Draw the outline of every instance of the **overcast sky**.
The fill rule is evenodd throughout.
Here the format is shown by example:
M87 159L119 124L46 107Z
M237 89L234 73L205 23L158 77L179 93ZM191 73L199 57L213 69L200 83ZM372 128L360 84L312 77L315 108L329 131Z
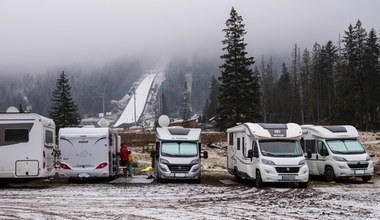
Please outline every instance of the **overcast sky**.
M132 1L122 0L0 0L0 74L9 73L27 73L44 72L49 68L68 65L103 65L115 60L144 55L160 56L170 54L177 54L189 55L196 51L207 56L220 56L224 35L223 30L232 5L243 18L248 33L245 37L249 54L259 60L262 55L279 54L290 54L295 42L302 48L312 48L315 41L324 44L329 40L338 41L339 34L343 35L350 24L355 24L359 18L368 32L373 27L378 33L380 28L380 0L374 0L138 0Z

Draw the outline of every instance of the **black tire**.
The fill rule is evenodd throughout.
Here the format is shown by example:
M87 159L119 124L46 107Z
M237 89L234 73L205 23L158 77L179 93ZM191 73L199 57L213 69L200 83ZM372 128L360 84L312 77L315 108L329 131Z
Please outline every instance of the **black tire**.
M242 183L243 181L242 177L238 174L238 172L237 167L234 167L234 171L233 171L235 179L238 183Z
M326 166L324 174L324 177L326 181L334 181L335 179L335 174L333 168L330 166Z
M201 184L201 178L197 178L199 179L195 179L194 182L196 184Z
M235 178L236 182L240 183L244 182L243 181L242 177L236 174L235 173Z
M8 182L0 182L0 188L6 188L8 186Z
M158 177L156 179L157 184L158 183L162 183L162 179Z
M255 179L256 184L256 188L259 188L263 187L264 184L262 180L260 171L258 169L256 172L256 181Z
M299 188L307 188L308 186L308 182L299 182L298 184Z
M363 176L361 177L364 182L367 182L371 180L372 178L372 176Z

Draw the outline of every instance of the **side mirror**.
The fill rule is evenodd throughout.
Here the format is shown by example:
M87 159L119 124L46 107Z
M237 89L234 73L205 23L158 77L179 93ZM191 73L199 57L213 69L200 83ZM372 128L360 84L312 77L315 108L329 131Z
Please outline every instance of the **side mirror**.
M254 154L253 156L253 151L252 150L248 150L248 158L253 158Z
M328 154L328 153L327 149L322 149L321 152L322 157L323 156L327 156Z
M307 157L309 160L312 156L312 154L310 150L307 152Z
M208 151L204 151L203 154L203 158L206 159L208 158Z
M152 158L156 156L156 151L151 151L150 153L150 157L152 157Z

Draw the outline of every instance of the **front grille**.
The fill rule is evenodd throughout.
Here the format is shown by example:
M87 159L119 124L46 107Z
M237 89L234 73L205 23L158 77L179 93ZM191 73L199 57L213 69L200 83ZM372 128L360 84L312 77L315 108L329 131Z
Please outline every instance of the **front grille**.
M173 164L169 165L169 167L170 171L179 172L186 172L190 171L191 167L191 165L186 165L176 164Z
M364 168L368 168L368 165L370 164L366 163L357 163L355 164L348 164L348 166L352 169Z
M276 167L277 174L278 173L298 173L299 171L299 167Z

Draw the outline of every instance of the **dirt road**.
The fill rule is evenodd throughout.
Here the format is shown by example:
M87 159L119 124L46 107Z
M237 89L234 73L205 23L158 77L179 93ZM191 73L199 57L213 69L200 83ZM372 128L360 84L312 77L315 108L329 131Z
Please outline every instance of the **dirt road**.
M64 182L43 182L35 184L18 184L0 190L0 219L216 219L327 219L377 219L380 215L380 178L376 177L369 183L363 183L358 180L349 180L332 183L327 183L317 180L312 180L309 188L301 189L285 185L276 185L259 189L252 186L248 183L228 185L223 184L218 180L224 176L209 177L205 174L203 184L169 183L163 184L135 182L133 183L120 179L111 183L89 183L75 184ZM145 179L145 177L135 177L138 181L138 178Z

